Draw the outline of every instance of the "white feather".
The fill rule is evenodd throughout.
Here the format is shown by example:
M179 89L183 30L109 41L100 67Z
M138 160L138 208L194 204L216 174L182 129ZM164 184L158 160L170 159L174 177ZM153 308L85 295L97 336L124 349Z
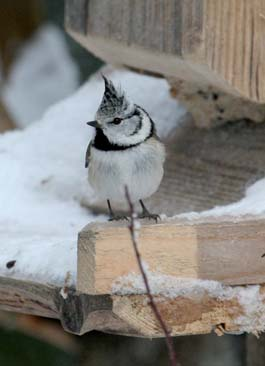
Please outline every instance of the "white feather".
M96 149L92 146L89 167L89 182L96 194L101 199L109 199L116 202L124 202L125 198L125 187L127 184L132 201L135 201L149 197L158 189L163 176L163 165L165 158L165 152L164 145L153 136L144 142L134 147L125 150L111 151L103 151Z
M106 135L108 139L111 143L117 144L122 146L126 146L136 144L145 140L150 134L152 127L150 119L146 112L142 111L144 110L138 110L141 114L142 118L142 125L141 129L139 129L138 133L134 135L129 135L131 134L126 135L126 126L120 126L120 133L114 127L113 129L109 128L103 131ZM130 126L132 123L131 118L130 120Z

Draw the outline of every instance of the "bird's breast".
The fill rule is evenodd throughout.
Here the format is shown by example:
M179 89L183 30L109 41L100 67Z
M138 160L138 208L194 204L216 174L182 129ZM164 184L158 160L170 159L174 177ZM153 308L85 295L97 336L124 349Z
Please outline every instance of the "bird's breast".
M152 195L157 189L161 181L163 174L163 165L165 157L164 145L156 139L151 139L133 148L120 151L100 151L92 147L91 152L91 156L88 173L89 182L92 187L99 198L106 199L111 199L115 201L123 201L125 185L127 185L131 196L134 201Z

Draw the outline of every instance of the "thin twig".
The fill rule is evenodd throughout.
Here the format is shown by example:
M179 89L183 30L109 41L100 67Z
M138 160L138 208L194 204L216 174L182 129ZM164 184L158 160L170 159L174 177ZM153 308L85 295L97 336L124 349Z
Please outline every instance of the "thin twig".
M129 227L131 237L133 246L138 264L146 289L147 295L149 299L150 305L153 311L155 316L159 323L165 335L166 342L168 350L171 366L177 366L177 360L172 338L168 329L158 309L151 291L148 279L143 266L140 253L138 249L136 234L136 220L137 216L134 209L134 206L130 197L129 191L127 186L125 186L125 194L128 204L129 204L130 216L131 221Z

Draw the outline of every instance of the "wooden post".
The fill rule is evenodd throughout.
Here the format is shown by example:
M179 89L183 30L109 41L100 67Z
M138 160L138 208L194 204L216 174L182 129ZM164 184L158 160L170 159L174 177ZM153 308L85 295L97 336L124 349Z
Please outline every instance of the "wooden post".
M139 250L145 263L151 272L172 276L179 278L203 279L219 281L227 285L257 284L265 282L265 267L263 255L265 251L265 223L263 219L231 221L220 218L216 219L200 220L171 220L158 223L144 223L141 228L139 239ZM111 293L115 283L123 276L139 272L128 229L126 224L99 224L89 224L79 235L78 250L78 281L77 286L79 291L94 295Z
M264 53L265 5L263 0L244 1L240 0L173 0L147 0L135 2L120 0L99 2L95 0L67 0L66 28L74 37L97 55L108 62L123 64L138 68L156 72L168 76L172 76L182 79L185 71L190 71L185 77L193 81L199 80L210 81L233 94L240 95L257 102L265 103L265 82L263 76L265 72ZM82 27L84 36L79 35L76 25L80 23L80 19L86 19L87 28ZM81 13L75 10L80 8L84 9Z
M169 79L177 96L191 111L197 124L203 127L219 124L229 120L245 118L260 122L265 120L265 61L264 35L265 31L265 4L263 0L244 1L240 0L146 0L133 2L129 0L120 0L100 2L96 0L66 0L66 29L75 39L96 55L109 63L128 66L140 70L157 73ZM200 97L209 95L206 105ZM218 96L212 104L210 96L213 94ZM199 114L203 110L204 118ZM198 96L197 92L204 93Z
M83 294L73 288L67 289L67 295L62 295L61 288L45 284L0 277L0 309L3 310L59 319L66 331L80 335L90 331L96 330L125 335L148 337L163 337L164 335L158 324L149 305L146 295L93 295ZM261 302L259 311L255 313L251 323L252 328L250 330L248 316L236 296L229 299L220 299L205 292L203 296L195 293L187 298L182 296L170 299L163 296L156 296L157 305L173 335L205 334L214 331L219 335L226 333L236 333L246 330L259 333L262 325L257 320L263 315ZM236 288L241 290L245 288L240 286ZM264 293L264 287L259 290Z

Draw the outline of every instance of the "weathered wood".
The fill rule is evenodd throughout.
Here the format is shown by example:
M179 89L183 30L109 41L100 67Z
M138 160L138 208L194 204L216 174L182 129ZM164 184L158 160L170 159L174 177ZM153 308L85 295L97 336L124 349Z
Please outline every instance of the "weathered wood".
M265 251L265 219L239 220L237 221L219 218L218 219L184 220L170 220L159 223L144 223L139 234L139 250L142 256L142 260L147 264L150 271L181 278L216 280L228 285L256 284L265 282L265 267L263 255ZM113 285L123 276L139 272L128 229L126 224L102 224L89 224L79 235L78 252L78 290L84 293L93 294L107 294L112 292Z
M132 1L128 0L103 1L89 0L87 4L88 13L82 15L82 21L87 23L87 35L76 31L75 25L67 24L67 29L70 34L87 48L98 56L110 63L121 64L162 74L202 85L213 85L231 94L239 95L259 103L265 103L265 82L262 76L265 72L264 53L265 5L263 0L246 1L238 0L169 0L165 1L159 0ZM72 8L78 9L77 3L83 4L83 0L73 2ZM76 18L74 24L80 23L80 18ZM68 7L68 12L73 11Z
M68 290L67 296L63 297L60 293L60 288L41 283L27 282L8 278L0 277L0 309L5 310L60 319L65 330L80 335L92 330L97 330L124 335L148 337L162 337L163 333L158 324L149 305L146 295L132 295L128 296L112 295L106 295L92 296L78 292L73 288ZM161 296L156 296L158 307L170 329L172 335L180 335L209 333L214 330L220 335L224 332L231 333L243 332L245 328L249 331L257 332L261 330L262 324L258 324L255 319L249 324L246 311L239 302L236 296L229 299L216 298L206 292L202 294L196 293L188 297L181 296L174 298L168 298ZM263 299L259 305L259 310L254 314L257 320L263 315Z
M109 296L97 296L93 297L77 293L74 288L68 288L66 292L62 295L62 288L46 284L29 281L25 281L3 277L0 277L0 310L10 311L58 319L60 320L65 330L76 334L80 334L86 331L100 328L101 314L109 310L111 316L112 301ZM99 311L99 317L90 323L86 324L87 318L93 314L92 319L96 311ZM111 326L110 320L108 325Z
M160 312L172 335L181 335L204 334L209 333L215 330L220 336L223 332L232 333L237 333L237 331L243 329L243 324L237 324L237 320L240 315L245 313L242 308L235 298L230 300L221 300L210 297L207 293L202 297L194 295L192 298L187 298L179 297L174 299L170 299L159 296L154 298ZM134 335L154 338L164 336L163 332L154 316L151 308L148 304L147 296L142 295L133 295L129 296L113 296L113 311L127 324L135 331Z
M17 280L4 277L0 277L0 307L2 310L11 311L47 317L54 318L58 318L58 312L55 304L56 292L56 288L48 285L35 283L34 282Z
M82 34L86 34L87 28L87 16L88 4L88 0L65 0L65 23L66 27L72 29L77 32L79 32Z
M205 37L201 54L204 61L211 71L217 74L242 95L254 101L265 103L265 84L263 76L265 72L264 54L265 10L265 4L264 0L254 0L250 1L234 0L220 0L214 1L208 0L204 0L204 31Z
M258 103L240 96L227 93L218 87L209 83L208 85L203 85L199 83L185 81L185 77L178 80L175 78L168 78L168 81L171 87L171 95L177 99L182 104L186 107L193 117L195 124L199 127L206 128L219 126L225 123L225 122L238 121L243 119L260 123L265 121L265 104Z

